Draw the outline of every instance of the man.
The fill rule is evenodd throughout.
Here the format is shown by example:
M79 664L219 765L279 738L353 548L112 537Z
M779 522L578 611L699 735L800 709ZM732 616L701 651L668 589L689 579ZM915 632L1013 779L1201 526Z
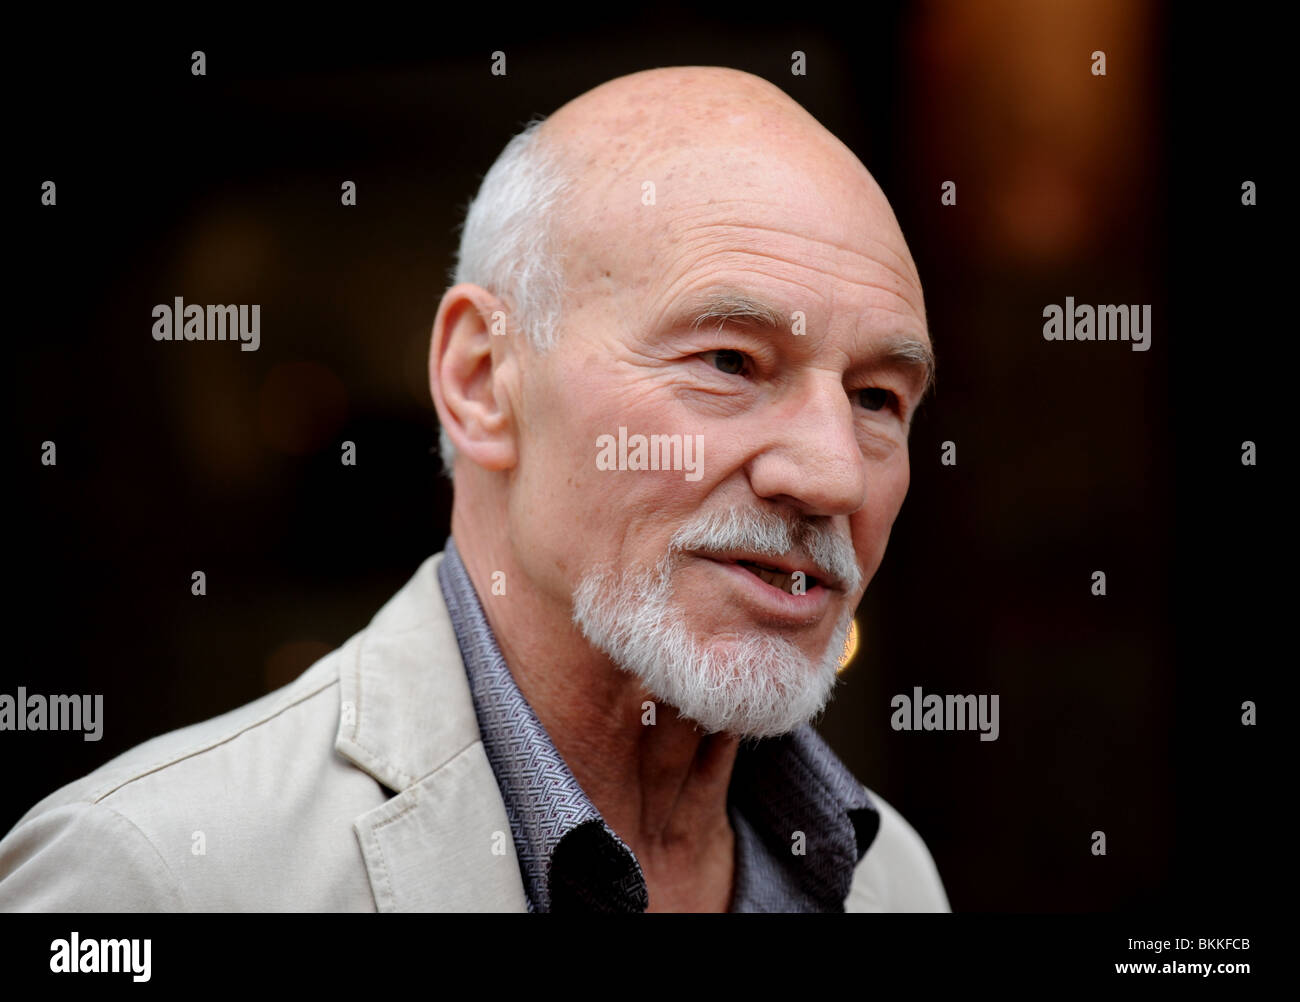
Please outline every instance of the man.
M486 177L465 223L455 284L443 296L431 336L430 380L455 489L451 539L361 632L284 689L224 716L146 743L38 804L0 844L0 907L11 909L802 911L948 909L943 887L924 843L888 804L857 782L808 725L829 699L850 618L880 561L909 482L907 430L933 370L917 271L885 197L857 158L776 87L736 70L691 67L642 72L595 88L513 139Z

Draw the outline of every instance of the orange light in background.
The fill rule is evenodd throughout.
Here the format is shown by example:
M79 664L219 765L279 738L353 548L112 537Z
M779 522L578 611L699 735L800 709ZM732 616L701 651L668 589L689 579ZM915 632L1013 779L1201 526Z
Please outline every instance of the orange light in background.
M841 673L846 670L856 654L859 646L859 630L855 618L851 623L845 642L845 647L840 659L837 671Z
M1025 264L1059 266L1102 250L1143 214L1154 144L1160 63L1158 5L1112 0L986 0L980 3L950 1L916 5L909 32L909 70L914 81L917 149L909 155L921 163L944 166L926 181L926 199L937 201L939 179L958 179L958 206L962 187L980 194L959 211L971 213L969 231L980 244L969 251L1013 269ZM1093 52L1105 52L1106 75L1094 74Z

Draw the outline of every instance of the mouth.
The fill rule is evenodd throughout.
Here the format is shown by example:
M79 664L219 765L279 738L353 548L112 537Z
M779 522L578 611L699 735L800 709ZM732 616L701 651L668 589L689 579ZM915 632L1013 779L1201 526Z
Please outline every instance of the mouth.
M696 551L693 555L744 571L775 589L797 598L813 593L844 592L847 586L836 576L803 557L793 554L776 557L770 555L739 551L714 552Z
M764 625L778 629L801 629L815 626L825 618L841 589L834 583L810 574L815 568L807 564L793 566L783 558L779 564L769 562L774 558L757 559L757 554L737 554L695 553L693 555L721 569L732 581L736 590L727 593L743 606ZM799 573L805 575L802 584L796 591L794 576Z
M749 560L739 559L734 562L770 585L794 595L795 574L803 574L803 584L805 593L821 583L818 578L799 571L787 571L775 566Z

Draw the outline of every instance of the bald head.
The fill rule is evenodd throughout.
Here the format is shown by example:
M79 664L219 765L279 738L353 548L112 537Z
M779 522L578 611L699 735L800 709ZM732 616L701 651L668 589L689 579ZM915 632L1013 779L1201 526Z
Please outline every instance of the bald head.
M542 132L550 139L575 151L591 150L574 162L616 173L637 165L646 158L765 138L778 143L811 140L838 148L842 156L851 154L805 111L774 84L742 71L717 67L674 67L644 71L612 80L570 101L551 116Z
M488 173L465 221L455 281L480 285L501 297L515 328L540 352L554 345L563 315L577 303L621 293L620 319L631 322L630 309L643 312L682 278L671 269L678 252L696 245L708 251L718 237L786 226L825 250L870 247L872 279L887 301L879 307L907 317L914 333L925 328L924 304L916 268L886 196L853 153L777 86L751 74L723 67L673 67L643 71L614 79L570 101L545 121L536 121L511 141ZM932 360L927 337L910 337L910 353L924 358L932 376ZM456 450L444 426L442 437L443 466L451 476Z
M590 180L619 176L650 166L694 161L710 150L777 148L789 155L803 153L830 158L832 164L867 178L866 171L847 148L774 84L746 72L718 67L673 67L640 72L612 80L574 99L554 113L541 130L544 137L567 150L569 162Z
M820 202L808 224L824 228L828 239L849 239L851 229L878 243L902 277L915 286L914 307L924 315L916 270L886 197L866 169L848 148L778 87L749 73L721 67L672 67L639 72L610 81L565 104L542 125L538 138L557 155L575 184L554 219L572 286L618 267L637 267L637 251L684 235L702 207L741 198L778 205L799 196L807 209Z

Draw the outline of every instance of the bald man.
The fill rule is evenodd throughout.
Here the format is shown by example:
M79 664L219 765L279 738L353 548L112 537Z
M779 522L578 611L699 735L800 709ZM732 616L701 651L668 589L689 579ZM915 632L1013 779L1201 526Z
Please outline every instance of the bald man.
M908 426L934 372L919 278L887 199L856 157L777 87L737 70L693 67L641 72L597 87L516 136L488 172L465 220L454 285L444 293L433 327L428 372L454 495L451 538L362 631L287 687L227 715L146 743L39 803L0 844L0 906L6 909L668 911L948 910L942 883L924 843L894 809L854 777L809 725L830 698L853 613L880 562L909 483Z

